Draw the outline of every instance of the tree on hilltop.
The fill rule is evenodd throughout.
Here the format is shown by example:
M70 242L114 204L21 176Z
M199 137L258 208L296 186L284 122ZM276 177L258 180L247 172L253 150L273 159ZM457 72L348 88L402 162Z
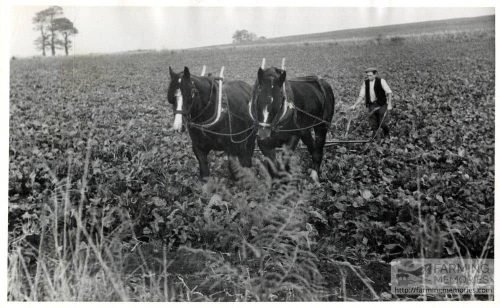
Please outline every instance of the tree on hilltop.
M235 31L232 37L233 41L233 43L240 43L253 41L257 39L257 35L254 33L248 31L244 29Z
M62 18L58 18L53 20L53 27L57 33L61 34L62 39L56 40L56 42L59 46L64 47L66 57L68 54L68 50L72 47L72 43L71 36L78 34L78 30L74 26L73 22L63 16Z
M63 14L63 9L58 6L52 6L36 13L33 19L34 29L40 33L40 36L34 42L37 49L42 51L42 55L46 57L46 48L50 47L52 56L55 56L57 48L64 48L67 56L68 55L68 51L71 47L71 41L70 37L78 33L78 31L70 20L62 16Z

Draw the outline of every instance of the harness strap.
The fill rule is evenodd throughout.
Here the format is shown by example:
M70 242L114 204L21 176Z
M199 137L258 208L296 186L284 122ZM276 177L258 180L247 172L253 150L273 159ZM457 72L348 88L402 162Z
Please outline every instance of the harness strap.
M288 129L284 130L279 127L278 126L278 131L284 132L288 132L304 130L309 129L316 126L321 124L325 124L331 127L331 122L326 121L303 110L294 105L293 102L290 102L292 107L295 110L288 110L294 113L292 115L295 122L295 127L299 127L297 120L297 111L302 113L318 121L310 126L301 128L293 129ZM321 79L316 76L309 76L304 80L299 79L291 80L297 82L313 82L318 85L324 97L324 101L321 102L323 108L328 96L324 87L320 81ZM286 118L284 113L279 122L278 120L276 123L278 125L282 118Z
M214 125L219 122L221 115L227 108L222 107L227 100L227 95L223 92L222 88L223 88L222 84L223 78L217 77L218 82L217 83L213 81L217 78L213 77L209 79L213 80L212 81L210 96L209 100L206 106L203 110L203 112L208 109L208 106L211 105L212 90L215 86L216 92L216 98L215 107L216 107L214 115L208 120L203 123L196 123L200 127L210 127ZM204 114L200 113L195 119ZM219 105L219 95L221 99Z
M273 120L272 125L279 126L277 125L281 122L287 121L290 117L291 115L296 121L296 116L294 111L295 107L293 100L289 100L289 96L287 92L290 91L291 96L293 97L293 93L290 85L286 80L283 84L282 90L283 94L283 106L281 115Z

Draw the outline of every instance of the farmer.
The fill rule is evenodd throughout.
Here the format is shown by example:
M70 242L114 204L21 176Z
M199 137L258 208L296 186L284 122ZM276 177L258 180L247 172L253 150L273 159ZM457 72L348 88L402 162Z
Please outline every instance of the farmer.
M385 137L389 137L388 114L387 110L392 110L392 92L385 80L379 77L376 68L368 68L365 70L366 78L361 87L359 95L355 103L350 109L355 109L363 99L370 115L369 118L370 125L374 135L378 131L379 127L382 129Z

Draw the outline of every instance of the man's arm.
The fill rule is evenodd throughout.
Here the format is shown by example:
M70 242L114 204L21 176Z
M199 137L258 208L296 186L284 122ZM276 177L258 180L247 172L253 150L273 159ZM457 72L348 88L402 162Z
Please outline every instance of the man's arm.
M354 109L364 100L365 96L365 86L364 83L361 87L359 95L356 101L352 107L351 105L351 109Z
M392 110L392 92L390 88L385 80L386 79L382 79L381 82L381 84L386 94L387 100L387 108L388 110Z

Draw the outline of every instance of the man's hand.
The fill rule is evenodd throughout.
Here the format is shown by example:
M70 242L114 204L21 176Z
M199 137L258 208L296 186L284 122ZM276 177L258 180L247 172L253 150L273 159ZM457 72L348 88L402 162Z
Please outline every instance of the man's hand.
M392 110L393 106L392 108L392 104L388 104L387 109L388 110Z

